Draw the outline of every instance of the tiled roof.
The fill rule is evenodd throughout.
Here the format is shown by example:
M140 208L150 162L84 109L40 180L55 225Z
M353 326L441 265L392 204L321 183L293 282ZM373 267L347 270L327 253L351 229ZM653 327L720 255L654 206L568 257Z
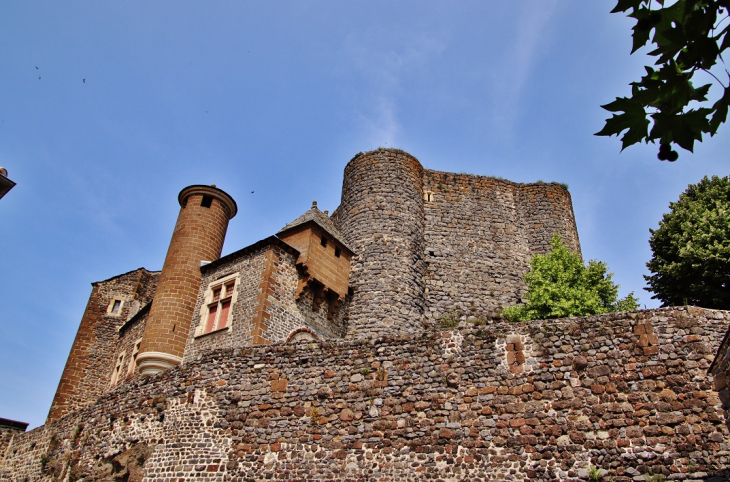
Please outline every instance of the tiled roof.
M353 250L344 240L342 235L333 223L329 217L318 209L316 201L314 201L312 206L309 210L281 229L277 234L278 235L305 224L311 222L316 224L354 254Z

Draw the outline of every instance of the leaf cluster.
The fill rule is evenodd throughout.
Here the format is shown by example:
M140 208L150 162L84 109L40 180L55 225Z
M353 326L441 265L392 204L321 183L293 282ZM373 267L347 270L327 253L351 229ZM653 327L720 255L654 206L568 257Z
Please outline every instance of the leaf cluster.
M679 0L670 4L664 0L619 0L612 13L629 12L627 17L634 18L632 54L649 43L655 47L647 54L656 58L655 67L646 66L646 74L640 81L631 83L631 97L621 97L601 107L614 114L596 135L603 136L621 135L622 149L639 142L659 141L662 146L678 145L692 153L695 141L702 141L703 134L715 135L720 125L726 121L730 99L730 84L727 88L710 70L722 59L722 54L730 45L728 13L730 9L730 0ZM707 97L712 83L695 88L691 79L698 70L711 74L723 89L723 94L710 108ZM659 159L674 161L678 157L675 151L665 148L659 152ZM730 74L725 70L729 81Z
M579 255L570 251L563 243L559 235L555 234L551 241L551 251L544 255L534 255L531 261L531 268L524 278L528 288L526 295L527 304L506 308L503 313L510 321L519 321L599 314L614 311L624 311L636 309L639 303L632 293L623 299L618 299L618 286L611 280L612 274L607 272L607 265L603 262L592 260L585 266Z
M652 275L644 276L649 285L646 290L655 293L651 298L658 299L666 306L690 304L715 309L730 309L730 178L713 176L688 187L676 203L670 203L670 213L664 215L657 230L651 230L650 244L654 257L646 264Z

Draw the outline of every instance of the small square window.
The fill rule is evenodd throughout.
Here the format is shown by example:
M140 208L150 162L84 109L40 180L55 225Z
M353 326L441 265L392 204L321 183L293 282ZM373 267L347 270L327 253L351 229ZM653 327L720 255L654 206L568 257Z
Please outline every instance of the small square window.
M322 247L327 247L328 243L328 239L327 238L323 236L320 243Z
M202 198L200 206L207 208L210 208L212 204L212 199L214 199L210 196L205 196L205 194Z
M122 299L116 298L110 302L107 311L107 315L117 316L121 315L122 310L124 302Z

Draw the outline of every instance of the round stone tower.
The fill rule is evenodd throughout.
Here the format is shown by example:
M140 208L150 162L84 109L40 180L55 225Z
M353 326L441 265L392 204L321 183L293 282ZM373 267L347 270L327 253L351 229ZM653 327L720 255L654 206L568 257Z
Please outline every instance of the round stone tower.
M200 261L214 261L220 257L229 220L237 214L237 206L232 197L214 186L194 185L182 189L178 197L181 208L158 283L143 336L136 367L142 375L151 375L181 363L201 282Z
M413 334L420 330L423 311L424 235L423 168L417 159L404 151L393 149L380 149L356 155L345 168L341 204L335 215L335 221L346 241L351 244L356 255L353 259L350 280L353 293L347 306L349 322L349 336L366 337L407 332Z

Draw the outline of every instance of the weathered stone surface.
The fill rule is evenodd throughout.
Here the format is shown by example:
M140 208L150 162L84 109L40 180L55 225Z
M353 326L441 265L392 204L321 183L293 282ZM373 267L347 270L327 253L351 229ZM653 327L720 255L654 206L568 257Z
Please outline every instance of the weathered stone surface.
M698 480L696 473L718 471L730 453L720 398L706 373L711 360L683 341L685 326L690 322L704 330L700 337L709 346L718 347L728 326L728 313L697 309L671 308L524 324L494 324L459 330L433 331L413 339L398 339L370 344L354 340L281 351L286 345L257 346L244 353L231 349L207 352L198 359L149 379L129 381L100 398L98 402L13 439L0 466L0 480L52 480L55 472L104 481L98 474L126 477L135 447L148 447L152 454L138 464L147 480L362 480L375 475L386 480L579 480L579 471L592 466L605 469L604 480L625 481L666 470L673 480ZM525 356L523 373L513 373L506 364L506 334L519 334ZM658 356L644 356L633 328L638 321L652 328L660 339ZM576 371L572 362L580 355L586 359L586 370ZM387 384L375 385L380 369L387 370ZM449 386L448 374L459 374L459 386ZM577 347L575 353L564 355L560 346ZM276 391L280 380L288 380L286 391ZM602 393L593 393L592 385L607 387ZM120 471L112 472L115 457ZM451 345L461 338L458 351ZM322 390L333 395L319 398Z

